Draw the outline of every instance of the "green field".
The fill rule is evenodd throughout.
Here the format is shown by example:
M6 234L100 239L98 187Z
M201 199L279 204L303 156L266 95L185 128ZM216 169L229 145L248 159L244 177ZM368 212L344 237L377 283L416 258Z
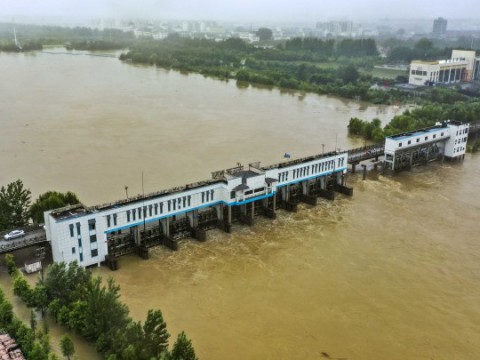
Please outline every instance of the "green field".
M404 70L386 69L380 68L373 68L372 70L367 73L371 74L374 77L394 79L398 76L408 76L408 71Z

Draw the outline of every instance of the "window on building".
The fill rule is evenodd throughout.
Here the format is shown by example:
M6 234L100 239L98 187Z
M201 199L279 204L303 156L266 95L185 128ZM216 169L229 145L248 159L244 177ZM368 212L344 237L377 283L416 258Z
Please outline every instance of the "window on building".
M441 136L444 136L444 132L441 132Z
M98 249L92 249L91 252L91 257L95 257L98 256Z
M79 254L80 262L83 262L83 253L81 253Z
M169 199L167 202L168 208L169 213L171 210L171 202Z
M95 230L95 221L94 219L90 219L89 221L88 219L88 226L90 231Z
M106 216L107 222L107 227L110 227L111 226L110 215L108 215Z
M117 214L113 214L113 221L115 227L117 224Z
M211 202L213 200L214 196L214 190L212 190L214 189L210 190L210 196Z
M74 247L72 247L72 254L75 254L76 250L76 248Z
M150 217L153 216L153 205L149 205L149 215Z
M420 140L418 137L416 140L417 143L421 141Z
M97 241L97 236L95 235L91 235L90 238L90 242L93 243Z
M408 145L412 144L411 143L411 140L408 140Z
M70 236L73 237L74 235L74 225L72 224L69 225L70 232Z
M127 210L126 215L127 213L127 222L130 222L130 210Z
M425 140L428 140L428 136L427 137L426 135Z
M78 247L81 248L82 246L82 242L81 238L78 238Z
M154 205L154 214L157 215L158 215L158 205L156 202Z
M433 134L433 139L437 138L436 137L436 134Z
M203 191L201 194L201 202L204 203L205 201L205 194Z
M230 198L233 199L235 198L235 191L231 191L230 194Z
M138 218L141 219L142 217L142 208L138 208Z
M136 219L136 210L134 209L131 210L132 214L132 220L135 221Z
M160 210L160 214L164 213L163 212L163 203L161 203L159 204Z
M78 221L76 224L77 231L77 235L81 235L80 227L80 223Z
M402 144L401 141L398 145L398 147L402 147Z

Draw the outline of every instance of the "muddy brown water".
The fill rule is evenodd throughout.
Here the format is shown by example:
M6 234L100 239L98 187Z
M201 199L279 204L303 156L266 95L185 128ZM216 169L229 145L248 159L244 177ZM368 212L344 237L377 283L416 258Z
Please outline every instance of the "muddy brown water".
M321 201L317 207L302 205L297 213L280 212L276 220L258 218L254 227L234 225L232 235L212 230L206 243L183 240L177 253L161 247L152 249L147 262L131 255L120 259L118 272L95 268L95 274L114 277L135 320L144 320L148 308L161 308L173 339L185 329L201 359L318 359L326 357L351 359L477 359L480 345L480 248L478 230L480 207L480 157L468 154L463 163L433 163L390 178L371 173L366 181L352 175L348 184L354 187L354 198L339 197L335 202ZM87 204L92 205L125 197L125 184L130 194L141 193L141 174L144 170L146 192L208 178L211 171L259 160L266 164L281 161L285 151L297 157L326 151L361 146L364 141L348 138L346 127L351 116L386 121L400 110L394 107L372 106L330 97L237 86L234 82L227 82L148 67L129 66L111 58L41 54L0 54L2 85L0 89L1 121L0 162L0 185L21 178L35 195L48 190L73 191ZM93 358L93 349L78 339L76 345L80 358ZM2 275L2 287L9 284Z

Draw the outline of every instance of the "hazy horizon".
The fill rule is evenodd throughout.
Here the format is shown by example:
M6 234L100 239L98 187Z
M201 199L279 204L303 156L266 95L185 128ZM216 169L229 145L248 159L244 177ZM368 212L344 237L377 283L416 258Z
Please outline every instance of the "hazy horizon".
M220 1L216 0L180 0L172 2L161 0L138 0L133 4L127 4L123 1L113 0L70 0L66 1L56 0L3 0L0 9L0 18L9 18L13 19L25 17L62 18L133 18L179 20L243 21L254 22L262 21L303 22L338 20L365 21L384 19L433 19L439 17L443 17L447 19L472 19L472 14L478 14L480 10L480 2L476 0L464 0L453 3L442 3L430 1L423 3L410 0L398 1L386 3L380 0L365 0L361 2L354 3L344 0L340 0L333 3L325 1L305 0L282 2L267 0L260 2L252 0L235 1L231 0Z

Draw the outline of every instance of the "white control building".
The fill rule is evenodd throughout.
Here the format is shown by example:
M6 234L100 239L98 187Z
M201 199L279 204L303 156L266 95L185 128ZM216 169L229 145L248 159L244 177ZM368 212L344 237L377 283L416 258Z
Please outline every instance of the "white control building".
M332 153L288 161L267 167L260 168L259 164L251 164L247 171L237 167L235 171L221 171L212 174L213 179L103 205L87 207L80 204L46 212L45 217L47 239L51 244L54 262L68 262L76 261L82 266L100 265L106 258L119 235L127 234L138 244L141 237L140 232L150 224L156 224L162 233L168 236L173 222L180 218L188 219L192 228L198 225L198 218L207 211L214 212L219 220L231 223L233 210L248 210L255 214L255 205L266 204L275 212L275 201L278 194L288 201L289 188L301 189L306 184L313 182L325 190L329 181L339 185L344 185L344 176L347 170L347 153Z
M469 128L469 124L456 121L445 121L434 126L427 128L406 133L397 134L386 138L385 143L385 161L386 167L393 170L397 170L406 167L410 167L415 163L420 161L425 162L441 156L450 159L463 158L465 154Z

